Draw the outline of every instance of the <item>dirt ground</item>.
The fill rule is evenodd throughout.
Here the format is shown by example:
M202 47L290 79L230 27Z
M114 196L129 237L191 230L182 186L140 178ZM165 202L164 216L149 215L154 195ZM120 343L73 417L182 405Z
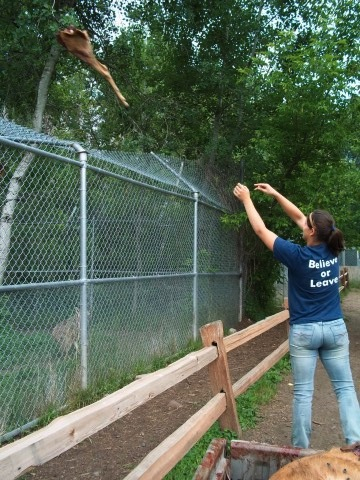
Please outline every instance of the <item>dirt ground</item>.
M65 480L121 480L154 448L179 427L211 398L211 394L207 376L204 372L200 372L165 392L58 457L39 467L34 468L21 478L40 480L60 479ZM291 373L279 385L277 396L267 405L263 406L260 412L260 420L256 428L243 432L243 439L282 445L289 445L291 432L291 410L292 394ZM327 449L332 446L344 444L338 417L336 400L323 367L319 364L316 376L316 387L313 410L313 428L312 447L316 449ZM229 365L233 384L286 339L286 329L284 325L280 325L229 354ZM360 361L358 353L360 341L360 290L351 290L343 300L343 308L349 331L351 343L351 357L353 376L358 390L360 393Z

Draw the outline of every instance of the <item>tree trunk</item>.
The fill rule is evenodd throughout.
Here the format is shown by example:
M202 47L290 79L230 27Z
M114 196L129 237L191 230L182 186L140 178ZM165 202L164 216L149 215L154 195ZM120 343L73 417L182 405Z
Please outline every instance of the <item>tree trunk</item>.
M4 205L3 206L0 219L0 285L3 284L10 248L11 233L16 205L23 180L35 155L29 152L25 152L10 181ZM60 52L60 46L55 42L51 49L40 80L38 89L37 100L33 120L33 127L37 132L41 132L43 117L47 100L48 92L50 83Z
M52 46L40 80L38 89L37 100L33 120L33 125L34 129L38 132L42 132L42 123L48 95L49 88L52 76L55 70L55 67L59 57L60 53L60 45L55 41Z

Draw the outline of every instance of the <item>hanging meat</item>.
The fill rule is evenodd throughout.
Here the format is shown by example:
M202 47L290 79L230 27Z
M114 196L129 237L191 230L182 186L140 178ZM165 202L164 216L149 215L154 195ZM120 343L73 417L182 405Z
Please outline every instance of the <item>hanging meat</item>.
M57 33L57 41L67 49L72 54L89 65L102 75L107 80L111 86L120 102L128 109L129 105L117 86L111 75L107 66L99 62L93 53L93 49L90 40L90 38L86 30L80 30L72 26L70 26L62 30Z

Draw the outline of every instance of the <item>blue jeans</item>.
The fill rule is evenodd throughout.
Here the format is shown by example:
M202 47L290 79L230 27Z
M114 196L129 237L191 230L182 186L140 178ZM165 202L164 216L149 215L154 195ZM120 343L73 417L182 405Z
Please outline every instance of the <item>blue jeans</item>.
M294 386L292 436L292 444L297 447L308 448L310 444L311 430L312 401L314 389L314 377L318 355L330 379L337 398L341 424L346 443L350 444L360 440L360 410L352 376L349 359L349 340L347 330L343 318L334 321L310 323L290 326L289 344Z

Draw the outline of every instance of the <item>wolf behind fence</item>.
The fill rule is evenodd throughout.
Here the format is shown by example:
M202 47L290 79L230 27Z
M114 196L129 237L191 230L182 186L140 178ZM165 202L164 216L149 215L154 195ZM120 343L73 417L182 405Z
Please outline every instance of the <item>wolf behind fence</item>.
M52 333L52 337L56 340L64 354L68 355L73 346L77 356L79 351L80 331L80 311L79 307L75 307L75 314L64 320L60 322L53 328Z

